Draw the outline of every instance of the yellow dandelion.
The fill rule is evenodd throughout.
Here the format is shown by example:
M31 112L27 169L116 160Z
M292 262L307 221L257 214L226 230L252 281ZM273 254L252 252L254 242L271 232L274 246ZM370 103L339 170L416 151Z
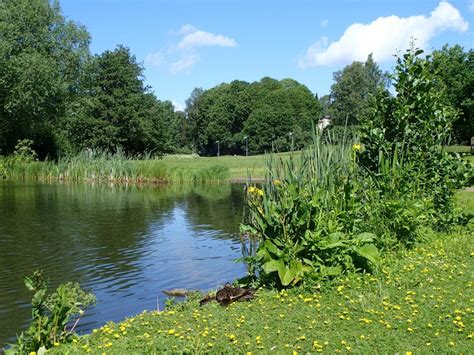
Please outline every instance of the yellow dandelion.
M356 152L360 152L362 149L361 144L355 143L357 144L353 144L352 146L352 150Z

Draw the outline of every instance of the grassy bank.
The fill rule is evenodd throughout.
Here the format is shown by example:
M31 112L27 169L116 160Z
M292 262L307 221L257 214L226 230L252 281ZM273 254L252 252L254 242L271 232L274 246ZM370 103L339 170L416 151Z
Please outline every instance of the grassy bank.
M30 162L18 160L11 158L0 159L0 176L10 179L27 180L53 180L76 181L104 181L133 182L137 183L144 182L196 182L227 181L229 177L229 169L217 162L183 164L180 159L173 160L155 159L145 159L141 160L129 159L122 155L118 154L111 155L107 154L101 154L93 157L82 155L69 158L60 159L56 162L48 161L41 162L37 161ZM189 162L195 159L184 159Z
M107 181L154 182L162 182L166 181L175 182L222 181L246 181L248 176L257 179L264 178L266 171L267 155L242 156L200 157L196 155L172 155L166 156L162 159L146 159L140 160L128 159L120 155L112 155L102 154L92 158L82 155L70 158L61 159L57 162L15 162L9 158L0 158L0 177L12 179L45 180L94 181L100 180ZM278 153L273 156L285 159L292 153ZM474 156L467 156L463 158L474 163Z
M412 352L467 353L472 349L474 333L474 308L472 302L472 259L474 255L474 246L471 229L460 229L448 235L426 232L425 239L414 248L387 255L375 275L357 274L311 289L298 288L288 291L259 290L255 300L247 303L236 303L226 308L211 303L199 308L197 298L162 312L145 312L119 323L110 323L88 335L79 338L74 344L60 346L51 351L58 353L95 353L212 352L239 353L276 351L285 353L328 352L343 352L376 353L388 351L398 353ZM460 206L467 212L474 212L474 192L463 191L459 195Z
M92 158L82 155L70 158L61 159L57 162L48 161L42 162L24 162L9 158L0 159L0 176L11 179L42 180L95 181L161 182L165 181L176 182L221 181L233 180L244 181L250 176L256 178L261 178L265 176L265 155L259 155L246 157L242 156L203 157L193 155L174 155L166 156L162 159L145 159L141 160L129 159L120 155L113 155L103 154ZM290 153L282 153L276 155L284 157Z

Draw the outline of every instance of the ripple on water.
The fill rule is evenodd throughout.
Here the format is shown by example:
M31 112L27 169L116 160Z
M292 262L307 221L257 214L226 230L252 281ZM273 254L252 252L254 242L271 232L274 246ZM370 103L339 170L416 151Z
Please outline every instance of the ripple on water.
M82 287L93 292L97 298L96 306L87 310L78 328L81 333L102 325L108 320L117 321L147 309L157 309L157 299L162 310L166 298L161 290L179 287L204 290L216 287L243 275L245 271L244 266L233 261L240 256L240 245L237 235L243 201L242 187L224 186L198 189L199 195L189 186L175 186L155 188L133 188L80 185L64 185L0 183L0 306L0 346L26 326L30 315L30 294L23 285L22 276L31 273L36 269L42 269L51 282L51 290L61 282L79 281Z

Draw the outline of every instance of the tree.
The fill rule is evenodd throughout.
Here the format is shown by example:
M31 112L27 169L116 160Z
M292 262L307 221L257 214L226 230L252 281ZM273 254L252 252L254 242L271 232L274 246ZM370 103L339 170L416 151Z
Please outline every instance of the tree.
M456 112L450 104L444 90L440 90L438 80L431 70L430 60L421 57L423 51L412 46L403 56L398 58L393 79L396 95L392 96L383 90L379 91L374 109L367 117L363 118L360 131L365 150L360 156L362 164L369 170L380 175L388 168L380 165L381 157L388 158L394 172L398 171L409 172L412 176L404 176L409 180L418 181L422 197L430 196L440 225L445 224L453 215L453 198L455 190L461 188L468 175L467 163L443 150L443 146L451 133L452 124L456 118Z
M382 73L370 54L365 63L355 61L350 65L346 66L342 71L338 71L333 74L334 83L331 87L331 98L330 113L336 125L353 125L357 125L362 118L368 115L371 105L370 97L376 93L379 88L383 88L387 85L386 75Z
M458 111L459 117L453 124L453 137L456 142L464 144L469 144L470 139L474 132L474 51L472 48L467 53L459 44L452 47L445 45L441 50L437 50L432 53L431 64L431 69L434 74L440 81L441 86L440 89L445 91L449 101Z
M89 35L85 29L70 21L66 21L61 12L58 1L51 3L47 0L2 0L0 6L0 153L7 154L12 152L18 139L32 139L35 143L35 149L42 156L55 154L59 140L57 127L64 116L67 107L75 98L78 88L78 79L83 63L88 57Z
M319 116L320 112L320 106L318 100L306 87L291 79L277 80L266 77L259 81L250 84L242 81L234 81L230 83L224 83L208 90L196 89L187 102L187 116L193 129L197 150L200 154L213 155L217 153L217 141L219 141L221 154L241 154L245 152L244 136L249 136L249 144L252 153L261 153L274 147L281 150L289 150L291 145L290 132L294 134L295 146L302 146L311 134L312 125Z
M65 128L67 135L75 147L82 149L89 148L113 151L121 147L126 153L133 154L142 153L146 151L161 153L169 151L169 126L165 122L171 122L174 110L170 102L159 102L143 83L142 68L138 63L127 47L119 46L113 51L106 51L92 60L86 71L80 98L72 110Z

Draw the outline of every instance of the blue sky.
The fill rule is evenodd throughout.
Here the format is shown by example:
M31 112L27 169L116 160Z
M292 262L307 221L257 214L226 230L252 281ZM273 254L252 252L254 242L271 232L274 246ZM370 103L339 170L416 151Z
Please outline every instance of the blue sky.
M91 52L97 54L121 44L127 46L145 68L146 82L159 99L171 101L181 109L194 87L210 88L220 83L237 79L251 82L267 76L278 79L291 78L298 80L320 96L329 93L333 73L355 60L364 60L371 51L382 69L389 70L394 66L393 54L398 50L405 50L411 36L417 38L417 45L428 51L439 48L444 44L461 44L466 50L474 47L474 0L461 0L444 2L427 0L371 0L365 1L263 0L61 0L63 14L69 19L86 26L92 37Z

